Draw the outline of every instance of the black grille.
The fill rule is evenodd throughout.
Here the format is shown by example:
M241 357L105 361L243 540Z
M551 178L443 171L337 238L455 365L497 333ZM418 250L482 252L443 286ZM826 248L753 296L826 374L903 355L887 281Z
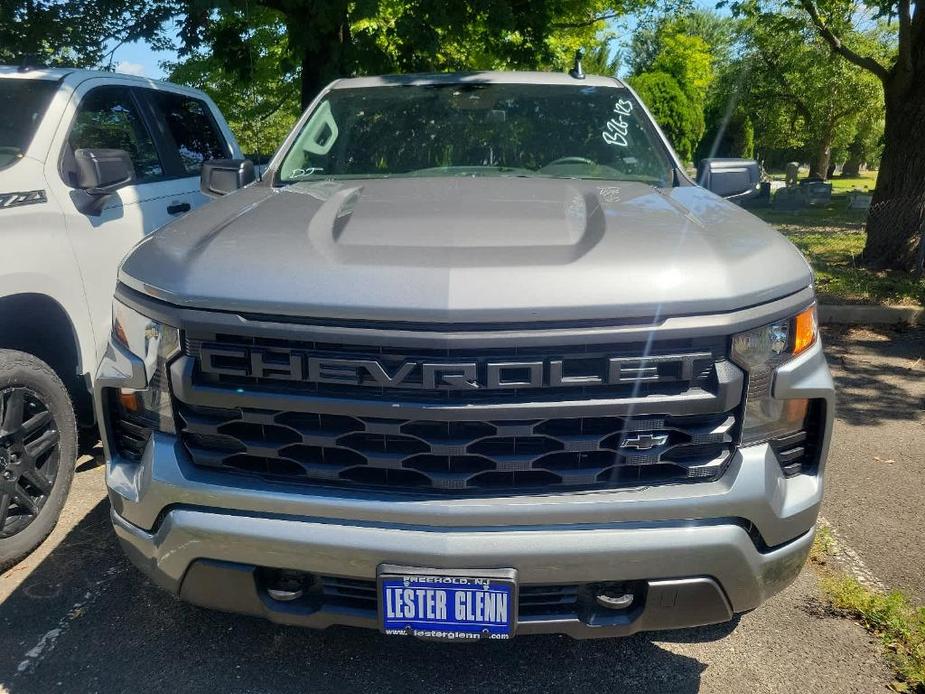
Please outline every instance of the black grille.
M532 617L567 616L574 616L579 610L582 586L576 585L524 585L519 587L518 614L521 621ZM319 576L318 584L324 605L363 610L375 612L378 608L376 581L325 576Z
M297 482L378 486L441 491L500 490L560 487L609 488L673 481L716 479L722 472L731 454L735 416L730 412L716 415L552 418L512 421L425 421L246 409L218 409L179 404L182 439L194 463L208 468L237 471Z
M550 344L511 345L475 347L447 339L442 346L389 344L391 332L364 337L365 344L332 343L288 337L283 333L245 336L198 330L184 333L183 354L171 367L178 431L193 463L204 468L302 484L390 489L417 494L541 493L546 490L598 489L713 480L723 474L732 454L743 383L740 371L724 359L725 337L662 339L648 343ZM472 389L424 379L428 367L463 364L472 366ZM335 364L351 375L346 383L319 377L318 361ZM489 376L498 365L507 365L502 389ZM404 374L403 381L380 378L381 373ZM542 370L541 384L536 378L523 364ZM377 371L355 365L373 363Z

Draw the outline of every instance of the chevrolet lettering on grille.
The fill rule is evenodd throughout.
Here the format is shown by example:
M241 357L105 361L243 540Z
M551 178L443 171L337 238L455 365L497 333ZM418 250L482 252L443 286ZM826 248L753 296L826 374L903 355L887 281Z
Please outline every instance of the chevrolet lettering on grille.
M201 347L199 367L203 373L227 376L361 386L426 390L458 390L544 388L615 385L667 381L690 381L706 366L713 362L711 353L703 352L675 355L653 355L646 357L584 357L525 360L473 360L433 361L409 359L387 362L374 358L347 358L324 356L305 351L276 348L206 344Z

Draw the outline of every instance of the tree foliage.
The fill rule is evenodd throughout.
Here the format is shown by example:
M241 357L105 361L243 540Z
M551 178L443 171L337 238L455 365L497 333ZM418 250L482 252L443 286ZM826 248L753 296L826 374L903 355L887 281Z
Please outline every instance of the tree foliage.
M880 83L874 76L834 55L809 24L798 15L787 14L780 18L770 18L753 26L749 34L745 61L742 68L750 74L744 89L745 101L753 112L761 112L767 126L760 131L759 146L764 149L783 148L799 148L810 162L812 174L826 177L835 154L844 153L862 125L869 127L883 111ZM868 35L857 40L877 41L876 35Z
M653 0L541 0L525 3L514 0L476 0L448 3L442 0L332 0L322 3L310 0L228 0L219 8L210 0L191 0L181 32L184 56L201 47L221 62L233 64L234 56L225 43L216 40L213 24L221 22L229 9L240 13L256 7L273 12L285 30L287 59L300 74L300 105L305 106L323 85L337 77L398 72L505 69L568 69L577 48L594 46L608 38L607 21L625 13L648 6Z
M225 55L234 56L232 60L221 59L213 52L199 48L189 51L185 59L164 65L171 81L202 89L210 95L225 115L243 150L250 155L269 155L280 144L300 113L298 69L291 58L285 26L276 13L260 8L247 12L230 9L220 13L208 26L208 44L222 44Z
M176 13L177 8L169 2L157 0L71 0L65 3L58 0L1 0L0 5L0 63L15 63L30 55L42 64L87 67L106 66L114 51L122 44L144 38L157 48L170 44L164 32L164 21Z
M606 40L598 40L585 54L582 62L584 71L588 74L608 76L616 76L620 69L621 65L621 55L617 52L611 51L610 41Z
M739 22L727 16L723 16L714 11L705 9L695 9L680 13L670 10L663 11L658 17L643 24L634 34L630 45L628 66L632 75L652 70L652 65L656 57L662 50L664 39L669 36L680 35L700 38L709 47L714 69L726 64L731 59L739 38Z
M650 71L630 78L630 84L637 92L669 139L682 160L691 161L694 150L703 133L704 123L702 107L695 103L681 87L674 76L662 71Z
M297 114L326 83L338 77L403 72L505 69L569 69L577 48L586 48L585 69L588 73L614 74L620 64L608 47L613 34L607 21L625 12L646 7L650 0L623 0L622 4L597 0L545 0L527 5L516 2L479 0L465 3L439 3L432 0L391 0L315 3L307 0L251 2L231 0L217 8L211 3L193 0L183 18L181 59L169 66L171 79L205 89L215 99L239 134L245 149L266 151L278 144Z
M714 62L710 47L702 37L680 32L685 22L678 20L659 22L650 42L638 45L645 55L634 53L631 64L643 69L631 78L630 82L648 106L680 156L685 161L691 160L705 130L704 110L714 76L713 66Z
M915 263L917 247L925 242L925 131L925 2L910 0L736 0L730 4L736 13L753 17L760 21L777 20L782 30L787 30L787 18L796 13L811 25L815 34L840 58L868 72L881 82L884 94L884 133L883 150L877 184L867 224L867 240L862 258L870 267L908 269ZM863 27L873 21L888 22L890 42L887 50L865 41ZM798 30L798 22L790 30Z

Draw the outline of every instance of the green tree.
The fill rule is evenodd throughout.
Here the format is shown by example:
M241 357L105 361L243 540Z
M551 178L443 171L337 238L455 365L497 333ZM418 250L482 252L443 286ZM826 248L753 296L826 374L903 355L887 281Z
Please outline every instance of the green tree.
M629 79L630 84L637 92L663 130L682 160L688 161L692 159L694 150L704 131L703 110L682 89L675 77L665 72L654 71L643 73Z
M717 157L753 158L755 153L755 130L751 113L736 99L728 100L716 98L709 102L704 114L706 126L706 130L696 150L696 159Z
M587 74L591 74L607 76L616 76L621 66L621 58L620 54L611 51L610 42L606 40L601 40L594 45L585 54L582 61L583 69Z
M662 50L664 37L680 34L700 38L709 48L715 70L731 60L740 36L740 21L708 9L697 9L681 12L665 9L657 18L644 24L635 31L629 49L628 67L633 75L653 70L652 65L656 57Z
M872 109L860 117L854 138L844 150L843 155L844 162L842 175L848 177L858 176L863 165L872 168L878 168L883 146L884 119L883 112Z
M607 21L650 4L653 0L539 0L525 4L516 0L472 0L448 3L443 0L331 0L323 3L312 0L227 0L219 6L210 0L189 0L181 35L185 56L200 47L220 61L231 62L234 58L224 43L217 42L211 27L229 8L242 12L257 7L272 11L285 28L287 57L299 74L301 107L305 107L323 86L337 77L395 72L420 72L453 70L569 68L576 48L592 46L606 38Z
M907 269L914 265L919 237L925 223L925 2L910 0L735 0L732 6L737 13L754 15L760 20L785 17L790 10L799 10L807 18L816 33L838 57L872 74L881 83L885 107L884 126L884 143L876 189L867 222L867 237L862 259L869 267ZM890 50L884 55L882 48L865 41L860 27L872 17L888 20L891 34Z
M673 76L686 94L694 101L702 106L706 99L707 92L713 81L713 60L709 47L704 40L698 37L677 33L670 33L662 39L660 51L652 62L651 72L663 72Z
M690 161L705 130L704 110L708 94L713 81L713 61L708 44L699 37L675 32L675 23L661 23L662 33L657 36L658 52L649 60L647 69L633 77L630 81L668 136L679 155L686 161Z
M25 56L33 56L44 64L89 67L106 66L117 48L125 43L144 38L157 48L169 45L170 41L164 30L164 21L176 14L177 8L171 4L156 0L72 0L65 2L58 0L3 0L0 4L0 63L16 63Z
M168 72L168 80L204 90L211 96L226 117L244 152L248 154L272 154L285 137L300 113L298 71L290 56L285 26L276 13L260 8L246 12L230 9L220 12L208 28L208 44L222 44L226 55L234 55L234 60L224 60L208 50L197 49L188 54L183 60L162 65Z
M780 111L783 116L777 123L797 133L796 138L806 150L811 166L811 174L826 178L835 151L844 151L854 138L862 119L881 112L879 83L872 75L835 56L805 21L801 33L794 28L801 22L800 16L786 15L782 21L772 18L753 26L748 43L748 101L754 110Z

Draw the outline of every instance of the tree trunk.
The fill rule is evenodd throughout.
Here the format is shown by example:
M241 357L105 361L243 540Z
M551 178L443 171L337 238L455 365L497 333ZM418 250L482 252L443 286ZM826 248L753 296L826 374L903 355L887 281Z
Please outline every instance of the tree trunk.
M909 270L914 266L917 246L925 219L925 70L919 70L915 78L900 91L895 80L885 85L886 107L883 155L867 223L867 240L861 258L866 265L875 269L887 268Z
M860 157L850 156L845 162L842 169L842 177L858 177L860 173L861 161Z
M826 134L819 144L815 161L811 164L809 177L818 177L822 179L827 179L829 170L831 155L831 147L832 137Z
M344 76L345 70L343 59L345 45L350 39L345 23L333 27L315 40L307 42L302 52L301 67L301 88L300 92L301 108L304 110L321 90L336 78Z

